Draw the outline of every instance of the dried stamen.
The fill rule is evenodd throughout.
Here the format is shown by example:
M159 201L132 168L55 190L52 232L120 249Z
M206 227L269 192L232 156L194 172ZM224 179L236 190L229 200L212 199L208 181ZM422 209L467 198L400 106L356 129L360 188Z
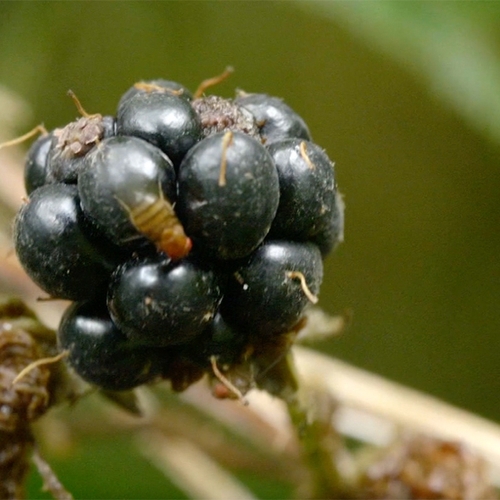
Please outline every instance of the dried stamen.
M68 90L67 93L71 98L75 104L76 107L79 113L85 118L91 118L96 116L99 114L91 114L87 113L85 109L83 107L80 101L72 90Z
M311 303L316 304L319 300L317 296L312 293L307 284L306 281L305 277L303 273L298 271L290 271L286 273L289 278L295 279L295 278L300 280L301 286L304 293Z
M43 124L39 124L30 131L23 135L19 137L6 142L0 144L0 149L3 149L5 147L13 146L21 143L33 137L37 134L47 135L49 133L46 129Z
M310 169L313 170L315 169L315 166L310 159L307 153L306 147L306 143L307 142L303 141L300 144L300 153L302 157Z
M210 360L212 368L214 374L221 383L242 402L245 406L248 405L248 401L244 397L242 393L230 380L225 377L219 369L217 365L216 356L210 356Z
M232 142L233 136L233 132L229 131L225 133L225 134L222 140L222 156L221 160L219 177L218 184L221 187L225 186L226 184L227 156L226 158L228 148Z
M184 89L173 89L155 84L144 82L138 82L134 84L134 88L141 90L148 93L154 92L169 93L173 95L179 96L184 93Z
M15 385L17 383L35 368L48 364L52 364L57 362L63 359L69 355L69 351L65 350L55 356L46 358L42 358L32 362L19 372L12 382L12 385Z
M205 90L212 86L219 84L230 76L234 70L231 66L227 66L223 73L219 75L202 81L194 94L193 99L199 98L204 94Z

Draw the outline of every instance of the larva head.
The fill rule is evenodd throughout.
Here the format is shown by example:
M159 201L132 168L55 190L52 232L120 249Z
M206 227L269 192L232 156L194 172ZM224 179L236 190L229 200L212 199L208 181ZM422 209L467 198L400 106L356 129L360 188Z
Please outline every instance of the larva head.
M180 224L174 227L166 229L162 232L161 239L158 246L160 250L164 252L173 260L178 260L187 256L192 248L192 240L185 234L181 225Z

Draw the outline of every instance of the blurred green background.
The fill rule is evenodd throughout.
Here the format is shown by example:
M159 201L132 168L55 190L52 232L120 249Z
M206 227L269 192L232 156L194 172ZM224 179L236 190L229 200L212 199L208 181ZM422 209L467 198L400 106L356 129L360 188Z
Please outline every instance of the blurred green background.
M73 89L89 112L113 113L120 96L135 80L159 77L180 81L193 90L201 80L220 73L227 64L235 66L235 74L213 91L230 98L236 88L280 96L307 121L315 142L324 147L336 166L339 185L347 204L345 242L327 261L320 305L331 314L353 309L353 324L343 337L318 345L319 349L493 419L499 421L500 277L500 2L275 2L267 1L211 2L207 1L41 2L0 2L0 84L18 92L33 108L32 122L23 124L21 133L42 120L49 129L75 119L76 112L65 91ZM72 466L62 464L67 485L79 497L97 498L146 497L140 485L133 489L93 484L95 464L87 470L87 489L67 471ZM162 496L153 477L148 494L152 497ZM108 444L98 453L120 453ZM83 455L73 462L85 468ZM118 467L118 474L130 475Z

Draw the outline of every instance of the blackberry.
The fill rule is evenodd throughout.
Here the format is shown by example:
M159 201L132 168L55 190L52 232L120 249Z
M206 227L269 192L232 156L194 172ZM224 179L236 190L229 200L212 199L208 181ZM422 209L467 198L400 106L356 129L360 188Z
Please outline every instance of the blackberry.
M17 255L22 265L32 280L54 298L77 300L91 298L99 292L106 283L114 264L106 260L91 241L91 235L86 230L88 224L81 209L76 186L60 184L53 184L40 187L35 190L16 216L14 224L14 241Z
M178 200L176 208L187 233L194 240L194 246L212 257L223 259L234 259L246 256L260 244L268 232L277 209L279 198L278 175L272 159L264 147L256 140L240 132L227 132L215 134L203 140L191 149L179 168L178 183Z
M99 300L89 302L76 302L67 309L61 321L58 331L58 340L60 348L69 351L68 362L83 379L106 390L118 391L130 389L149 381L155 377L152 367L151 359L154 355L151 351L133 346L111 320L104 303Z
M25 185L30 197L15 219L14 238L19 260L33 280L53 297L78 301L66 311L59 328L59 346L69 352L68 362L85 380L107 390L126 390L154 380L169 380L174 390L183 390L208 372L216 397L242 397L252 387L258 386L278 396L295 389L286 356L295 335L302 326L306 305L316 302L322 278L324 257L343 239L344 205L337 189L333 164L323 150L312 142L304 120L280 99L263 94L239 94L235 100L204 94L207 89L227 78L233 69L228 68L220 75L203 81L194 94L179 83L161 79L138 82L121 96L115 117L86 113L75 95L70 93L82 117L49 134L42 126L2 146L16 144L39 133L45 133L31 147L25 167Z
M214 316L221 299L221 293L213 272L203 270L187 260L176 263L157 255L156 257L131 261L118 268L111 280L108 293L108 306L113 320L129 339L139 344L159 346L166 346L184 343L201 334Z

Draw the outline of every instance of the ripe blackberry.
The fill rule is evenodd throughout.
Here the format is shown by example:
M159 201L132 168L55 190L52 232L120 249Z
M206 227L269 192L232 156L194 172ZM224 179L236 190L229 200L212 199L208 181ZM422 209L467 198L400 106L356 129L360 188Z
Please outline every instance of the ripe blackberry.
M221 294L214 272L203 270L185 259L175 264L162 256L130 261L119 267L113 275L109 286L108 297L108 306L113 320L129 339L140 345L166 346L184 343L201 334L214 316L221 299Z
M178 200L176 208L187 233L194 240L194 247L212 257L223 259L234 259L244 257L257 247L267 234L277 209L279 198L278 176L272 159L264 147L256 140L240 132L216 133L201 141L189 151L179 169L178 180Z
M240 94L235 100L205 95L207 89L224 80L233 71L229 67L220 75L203 81L194 94L179 83L166 80L150 80L136 83L120 99L116 118L87 113L72 93L81 118L49 134L40 126L10 144L18 143L41 131L47 134L32 145L25 168L25 182L30 199L16 217L14 236L19 259L33 279L52 296L78 301L64 314L59 333L60 348L69 349L69 362L85 380L109 390L125 390L157 378L169 380L174 390L183 390L207 372L213 377L216 397L241 397L254 385L278 395L294 388L285 360L292 338L291 331L299 329L305 306L316 301L323 273L322 258L343 238L343 201L337 190L333 167L325 152L311 142L306 122L280 99L263 94Z
M81 210L76 186L61 184L51 184L39 188L33 191L28 202L23 205L16 217L14 224L14 241L17 255L23 267L31 278L52 297L64 299L79 300L90 298L97 294L105 284L114 264L106 260L91 241L92 235L86 231L88 225Z
M92 384L108 390L117 391L130 389L153 379L155 375L151 361L153 353L145 349L133 346L111 320L104 303L99 301L73 303L66 311L61 321L58 332L58 342L61 349L69 351L68 362L81 377Z

